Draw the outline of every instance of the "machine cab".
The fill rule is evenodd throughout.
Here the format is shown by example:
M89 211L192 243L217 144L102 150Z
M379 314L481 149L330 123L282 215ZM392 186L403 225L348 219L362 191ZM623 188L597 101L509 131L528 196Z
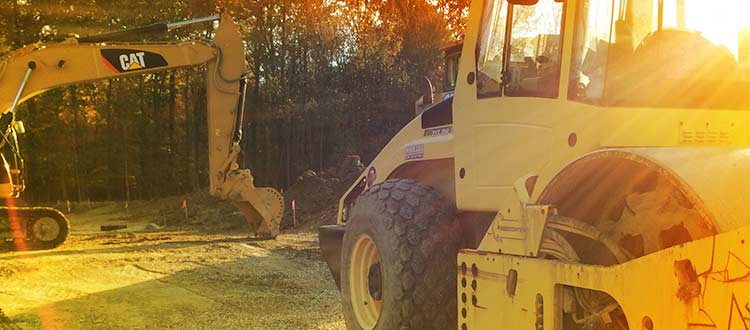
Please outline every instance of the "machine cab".
M750 25L745 15L749 5L746 1L711 2L692 0L617 0L487 0L473 3L472 10L475 14L469 25L454 104L455 139L463 147L455 148L457 198L458 208L474 210L504 210L505 215L514 219L520 216L520 205L539 198L546 184L571 161L587 153L606 147L673 146L690 142L688 132L699 131L703 137L717 135L718 139L697 141L703 144L739 145L746 137L743 133L723 134L732 128L730 121L712 124L719 132L704 132L708 117L716 118L719 111L750 110L747 92L750 88ZM726 17L723 24L714 24Z
M443 86L442 87L442 92L437 92L432 82L429 78L425 77L422 80L421 90L423 95L415 103L415 114L419 115L427 109L440 102L445 101L453 97L458 80L458 72L463 42L459 40L448 43L442 46L442 50L444 57L444 64L442 75Z
M461 57L461 53L463 46L463 41L454 41L443 46L444 60L444 83L443 90L446 92L451 92L455 91L458 79L458 70Z
M7 198L17 198L25 188L23 177L23 165L24 163L19 150L18 135L25 133L23 122L12 120L3 133L2 142L0 142L0 157L2 161L2 169L0 169L0 199Z

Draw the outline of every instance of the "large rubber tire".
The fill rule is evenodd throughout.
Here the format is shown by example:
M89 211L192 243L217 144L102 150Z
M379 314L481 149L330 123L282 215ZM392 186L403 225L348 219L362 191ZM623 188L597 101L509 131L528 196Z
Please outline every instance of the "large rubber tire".
M388 330L455 329L457 320L456 285L457 272L456 259L463 240L453 204L445 200L436 190L409 179L399 180L390 180L372 187L358 198L351 210L342 246L342 291L344 315L348 330ZM372 239L379 255L380 276L382 289L379 304L380 311L374 326L362 327L355 314L356 303L352 298L354 276L351 269L357 269L353 254L355 247L363 238Z

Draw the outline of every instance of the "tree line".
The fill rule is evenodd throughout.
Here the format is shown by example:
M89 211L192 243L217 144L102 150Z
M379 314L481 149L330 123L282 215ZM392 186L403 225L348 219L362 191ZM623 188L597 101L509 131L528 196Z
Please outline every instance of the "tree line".
M298 174L307 169L320 170L332 166L349 154L360 154L365 162L371 160L396 131L412 119L414 103L419 93L418 82L425 75L439 82L442 59L439 47L449 40L462 37L469 0L216 0L212 1L10 0L1 0L0 13L0 54L37 42L56 42L75 35L87 35L146 25L155 22L171 22L229 12L241 27L251 74L244 127L242 163L253 171L257 184L283 188L293 184ZM23 104L17 116L26 123L27 131L20 142L26 165L27 201L147 199L195 191L207 185L207 134L204 69L196 68L115 79L54 89ZM176 41L208 37L213 27L209 23L156 36L144 36L143 41Z

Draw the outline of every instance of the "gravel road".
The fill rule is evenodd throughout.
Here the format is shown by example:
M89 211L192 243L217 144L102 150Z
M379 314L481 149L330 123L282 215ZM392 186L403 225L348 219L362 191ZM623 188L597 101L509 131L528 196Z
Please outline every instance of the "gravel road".
M329 273L319 254L316 234L309 232L283 234L277 241L255 241L246 234L205 234L197 232L181 231L175 232L98 234L75 234L60 248L51 251L23 252L0 251L0 329L310 329L344 329L339 294Z

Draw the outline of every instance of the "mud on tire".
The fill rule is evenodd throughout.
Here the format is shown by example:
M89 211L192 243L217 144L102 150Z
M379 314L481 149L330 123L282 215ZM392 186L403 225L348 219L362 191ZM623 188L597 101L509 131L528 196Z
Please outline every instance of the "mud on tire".
M352 262L358 262L352 252L362 237L370 237L379 255L379 270L377 278L381 279L380 309L374 329L382 330L393 329L456 329L456 257L461 244L460 226L455 219L455 207L441 196L436 190L412 180L401 180L390 180L372 187L358 198L351 210L342 247L342 291L344 315L348 329L363 329L354 311L362 302L352 300L352 285L357 283L352 274Z

